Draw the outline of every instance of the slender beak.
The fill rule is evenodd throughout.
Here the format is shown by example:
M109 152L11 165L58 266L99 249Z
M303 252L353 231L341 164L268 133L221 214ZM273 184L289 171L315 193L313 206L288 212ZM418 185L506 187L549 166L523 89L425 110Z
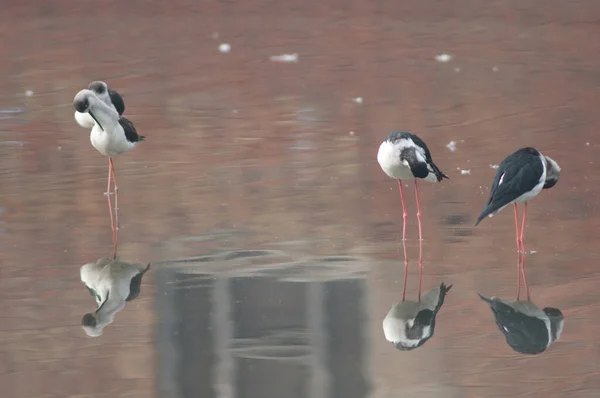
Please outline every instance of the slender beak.
M102 130L104 130L102 126L98 121L91 111L91 110L87 112L90 114L90 115L95 121Z

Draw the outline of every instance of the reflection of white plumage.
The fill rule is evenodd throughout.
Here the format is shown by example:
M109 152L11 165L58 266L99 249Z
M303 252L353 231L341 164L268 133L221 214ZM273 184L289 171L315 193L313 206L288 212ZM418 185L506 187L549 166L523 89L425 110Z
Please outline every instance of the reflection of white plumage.
M101 335L103 328L112 323L115 314L125 306L126 302L134 300L139 294L143 275L150 269L150 263L145 268L140 264L132 264L117 260L102 258L93 263L89 263L82 266L80 270L80 278L97 302L97 308L95 312L85 314L82 319L82 327L89 336L94 337Z
M442 282L439 287L434 288L425 295L420 302L406 300L393 305L383 322L383 326L384 334L387 340L394 344L396 348L403 351L418 348L433 336L435 327L435 317L442 306L447 293L453 285L447 286Z

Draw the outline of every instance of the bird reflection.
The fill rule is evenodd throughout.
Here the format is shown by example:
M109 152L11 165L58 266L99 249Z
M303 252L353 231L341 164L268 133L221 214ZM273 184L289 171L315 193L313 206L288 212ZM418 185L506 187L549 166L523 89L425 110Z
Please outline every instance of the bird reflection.
M418 302L408 300L400 302L392 306L383 322L383 327L385 338L393 344L399 350L405 351L412 350L421 346L434 335L435 323L436 317L444 302L445 296L453 285L447 286L442 282L440 286L432 289Z
M494 297L489 298L479 295L490 307L494 315L497 326L504 335L507 343L514 351L525 354L538 354L543 352L555 341L559 339L564 325L564 318L562 312L556 308L548 307L541 309L528 300L519 300L509 301Z
M89 292L96 299L97 307L95 312L85 314L82 319L82 326L87 335L91 337L96 337L101 335L104 327L112 323L116 313L125 307L126 302L134 300L139 294L143 276L150 268L150 263L145 267L140 264L132 264L116 259L100 258L96 262L83 265L80 270L81 281L85 284Z

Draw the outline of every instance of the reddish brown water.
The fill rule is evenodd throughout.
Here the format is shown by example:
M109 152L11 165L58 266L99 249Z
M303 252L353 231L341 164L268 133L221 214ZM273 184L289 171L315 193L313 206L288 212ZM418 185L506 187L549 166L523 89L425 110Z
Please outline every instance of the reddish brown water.
M320 2L286 2L90 2L56 1L44 6L9 0L1 14L0 115L0 254L1 265L0 386L5 397L342 397L535 397L598 397L599 308L598 191L595 169L600 150L599 3L594 1L501 2L424 0L419 2ZM530 205L526 245L537 252L526 259L534 302L562 309L567 322L561 339L540 356L523 356L510 351L478 293L511 298L515 288L514 226L510 210L472 227L487 197L495 165L516 148L531 144L559 162L563 171L558 186L539 195ZM95 307L79 278L79 266L111 253L110 227L105 195L107 162L89 143L89 134L73 121L72 96L94 79L103 79L125 96L127 116L148 140L116 160L120 192L120 256L127 261L153 262L139 298L128 305L98 339L88 338L79 326L81 316ZM391 305L399 299L402 283L401 212L396 183L385 176L376 162L377 147L389 131L400 129L417 133L427 142L435 161L451 178L441 184L421 184L424 237L425 290L443 281L454 285L438 318L435 336L417 351L400 352L384 339L381 323ZM415 297L417 243L415 208L411 183L407 192L409 211L410 296ZM255 343L275 330L297 333L298 344ZM297 52L298 63L271 63L269 56ZM242 250L265 250L254 257L222 254ZM170 260L215 255L181 265ZM454 57L447 63L436 62L435 56L446 52ZM231 44L230 53L218 52L221 43ZM454 153L445 146L455 140Z

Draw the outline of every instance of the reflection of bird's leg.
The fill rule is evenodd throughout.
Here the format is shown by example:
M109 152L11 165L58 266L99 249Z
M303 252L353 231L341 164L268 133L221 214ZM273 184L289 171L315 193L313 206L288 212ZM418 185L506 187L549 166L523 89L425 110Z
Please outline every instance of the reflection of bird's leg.
M526 252L524 244L524 233L526 222L527 206L527 202L525 202L524 207L521 232L520 238L521 256L521 272L526 290L527 295L527 299L530 300L530 294L529 287L526 276L525 267L525 260L524 260Z
M523 278L527 296L527 300L531 302L530 296L530 292L529 287L526 276L525 265L525 254L521 252L520 256L521 262L521 271Z
M520 272L521 264L520 257L521 259L520 252L519 229L518 211L517 204L513 202L514 209L514 213L516 229L516 233L517 255L517 300L519 300L520 296L520 286L521 288L520 281L521 283L520 276Z
M402 301L404 302L405 300L407 284L408 274L408 260L406 252L406 241L404 240L402 241L404 252L404 277L403 286Z
M398 179L398 184L402 203L403 217L403 234L402 236L403 242L406 238L406 223L407 213L406 209L404 196L403 192L402 181Z
M111 225L113 241L113 256L116 257L116 241L114 220L112 208L112 204L110 194L111 183L112 169L112 164L109 157L108 183L107 186L107 194L106 192L108 202L110 219L111 219Z
M406 221L407 215L402 185L402 181L398 178L398 184L402 203L403 215L403 227L402 238L404 257L404 275L403 288L402 301L405 301L407 283L408 275L408 260L406 248Z
M109 168L112 172L113 182L115 197L115 218L113 235L113 259L115 259L117 254L118 239L119 229L118 206L118 188L116 176L112 159L110 156L109 161Z
M422 260L422 243L423 239L422 239L421 216L420 208L419 193L417 184L417 180L415 178L415 193L417 205L417 217L418 221L419 241L419 255L418 264L419 270L418 293L418 300L420 301L421 297L422 275L423 271Z
M523 254L525 254L524 237L524 233L525 229L526 219L528 204L526 201L524 204L524 209L523 214L521 231L520 238L520 249Z

